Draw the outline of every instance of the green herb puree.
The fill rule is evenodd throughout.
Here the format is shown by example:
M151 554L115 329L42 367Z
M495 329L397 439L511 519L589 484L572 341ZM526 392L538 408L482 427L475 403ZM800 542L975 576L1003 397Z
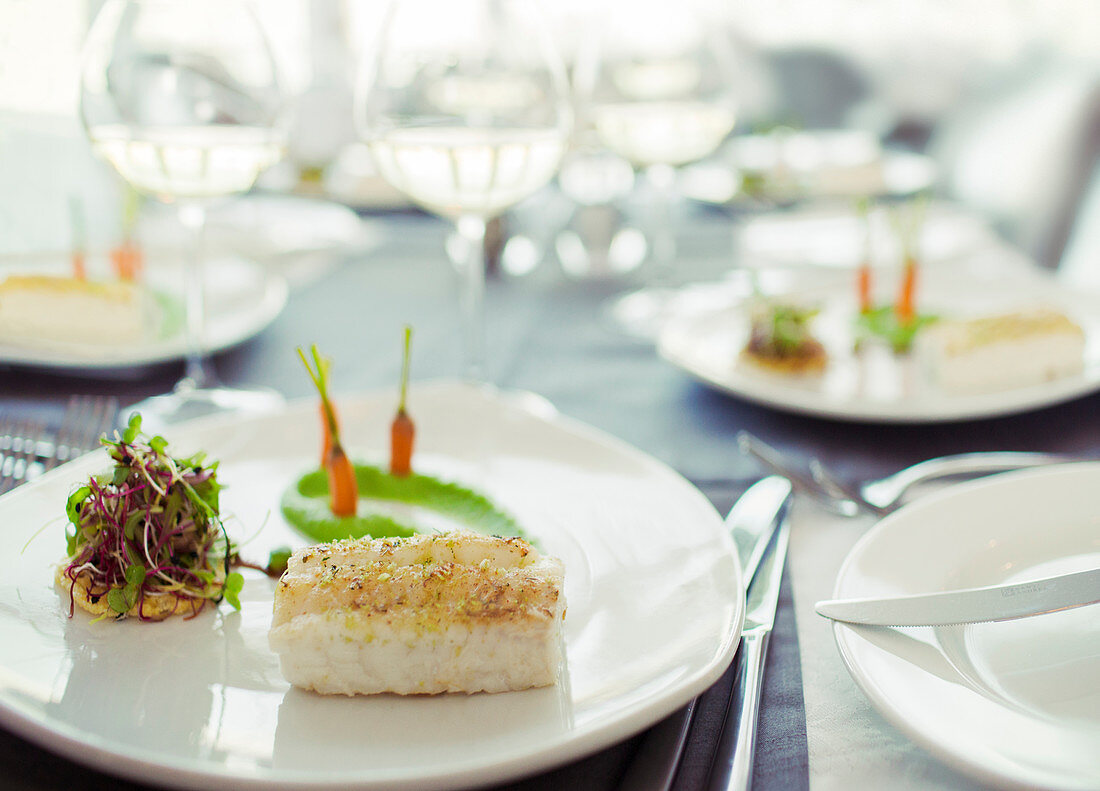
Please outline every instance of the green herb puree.
M357 515L352 517L334 517L329 507L329 489L326 471L319 469L304 474L284 492L280 507L286 520L306 536L318 542L326 542L345 538L403 536L427 531L429 527L405 516L396 515L392 503L425 509L480 533L507 537L523 535L514 519L499 509L486 497L469 489L428 476L414 473L404 477L393 476L376 466L354 464L360 499Z

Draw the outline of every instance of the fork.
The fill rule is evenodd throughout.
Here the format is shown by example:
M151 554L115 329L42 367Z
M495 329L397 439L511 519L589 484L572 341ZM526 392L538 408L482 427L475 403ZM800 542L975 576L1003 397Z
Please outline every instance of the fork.
M100 437L114 427L119 407L118 399L112 396L101 397L81 396L71 396L51 453L44 466L47 471L60 463L72 460L98 447Z
M38 447L44 435L44 426L39 422L28 420L17 421L11 418L5 418L0 425L0 450L4 451L0 459L0 494L7 492L25 479L28 472L36 462L38 457Z
M778 451L747 432L739 432L738 441L743 451L753 456L773 470L788 477L797 489L811 496L832 512L845 516L854 516L861 512L884 516L900 508L912 488L920 484L947 478L972 477L1025 468L1078 461L1083 459L1061 454L1004 451L967 453L933 458L903 469L887 477L858 485L845 483L832 474L816 458L809 461L810 477L794 469Z
M118 411L118 399L112 396L72 396L69 401L58 432L50 440L42 423L29 420L17 421L11 418L4 418L0 425L0 495L64 462L70 461L96 448L100 436L113 427Z

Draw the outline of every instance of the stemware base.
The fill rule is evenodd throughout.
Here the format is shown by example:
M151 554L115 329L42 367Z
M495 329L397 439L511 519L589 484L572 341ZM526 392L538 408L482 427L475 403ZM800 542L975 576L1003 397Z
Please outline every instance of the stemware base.
M141 413L143 420L143 428L152 433L189 420L221 414L245 414L252 415L276 410L285 404L285 398L276 391L265 388L241 389L216 386L198 388L182 384L169 393L148 398L131 406L120 419L125 423L133 412Z
M618 329L627 335L640 340L653 341L657 339L666 323L680 308L681 290L673 287L661 287L656 286L641 288L610 300L604 307L606 314Z

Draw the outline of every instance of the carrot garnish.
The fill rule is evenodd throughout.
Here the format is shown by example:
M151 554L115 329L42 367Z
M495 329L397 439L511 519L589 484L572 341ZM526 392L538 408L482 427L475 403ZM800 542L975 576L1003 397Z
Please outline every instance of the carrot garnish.
M904 262L901 285L894 308L897 322L902 327L910 327L917 318L916 305L916 295L918 272L918 252L919 238L924 219L926 204L926 197L922 195L911 201L909 205L902 210L895 212L895 224L900 237Z
M334 443L332 451L328 458L326 466L330 491L330 508L335 516L342 517L355 516L358 502L358 489L354 466L342 448L338 443Z
M322 466L324 466L327 458L332 454L333 442L332 433L329 427L325 405L322 401L318 406L322 425L322 448L320 457ZM334 412L333 417L338 429L338 421Z
M110 251L110 258L112 266L117 277L122 280L133 282L137 280L143 267L143 255L141 249L131 238L125 237L119 244Z
M71 254L72 275L74 279L81 281L86 280L86 273L85 256L83 251L78 249L74 249Z
M861 314L867 314L871 312L873 308L871 297L871 270L869 260L864 260L858 272L857 283L860 311Z
M331 363L329 359L322 357L314 343L311 347L313 366L299 347L297 352L321 397L321 410L325 435L325 447L322 464L328 475L330 494L330 508L334 516L341 517L356 515L358 500L358 490L354 467L345 452L341 444L335 410L328 392L328 374Z
M902 282L895 310L898 322L902 326L911 325L915 317L915 297L917 273L917 265L915 259L912 255L907 255L905 261Z
M69 203L72 240L72 248L70 258L73 278L82 281L86 280L86 235L82 202L77 197L72 196Z
M411 461L415 436L415 425L407 413L406 407L410 360L410 355L412 328L406 325L399 403L397 412L391 425L391 451L390 474L396 476L408 476L411 472Z
M863 197L856 201L855 209L863 228L864 237L862 258L857 274L857 290L860 314L866 315L873 311L872 296L872 229L870 212L872 205L870 199Z

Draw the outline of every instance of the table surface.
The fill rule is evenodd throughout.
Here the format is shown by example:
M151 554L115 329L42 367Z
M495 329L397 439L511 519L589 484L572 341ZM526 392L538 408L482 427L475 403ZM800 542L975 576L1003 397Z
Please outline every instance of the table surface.
M745 428L802 462L814 455L844 478L873 478L928 457L957 452L1003 449L1059 452L1100 457L1100 395L1021 415L959 423L920 426L855 424L782 413L709 390L658 358L652 346L624 337L605 316L606 301L629 287L622 282L571 280L545 266L527 278L493 278L487 296L488 379L499 386L533 391L549 399L562 413L614 434L680 471L723 509L765 471L738 451L734 435ZM227 384L272 386L292 399L312 392L293 349L314 342L338 361L333 389L348 392L395 383L399 369L399 341L404 323L416 327L413 380L457 376L457 278L442 252L445 227L439 222L413 213L389 217L384 243L368 254L350 257L334 266L317 264L317 272L298 277L286 310L263 334L216 359L219 375ZM797 640L788 579L769 663L756 770L757 788L806 788L809 775ZM114 394L125 404L168 390L180 374L180 366L169 365L116 378L78 379L47 372L0 369L0 410L58 418L73 393ZM0 770L21 789L100 788L106 778L0 732ZM644 733L609 750L542 776L524 779L509 788L615 788L644 745ZM683 273L697 278L718 274L734 265L729 218L716 213L701 216L682 240ZM693 741L685 755L676 789L704 789L709 756ZM727 677L699 705L699 728L712 728L720 716ZM111 780L119 788L141 787Z

